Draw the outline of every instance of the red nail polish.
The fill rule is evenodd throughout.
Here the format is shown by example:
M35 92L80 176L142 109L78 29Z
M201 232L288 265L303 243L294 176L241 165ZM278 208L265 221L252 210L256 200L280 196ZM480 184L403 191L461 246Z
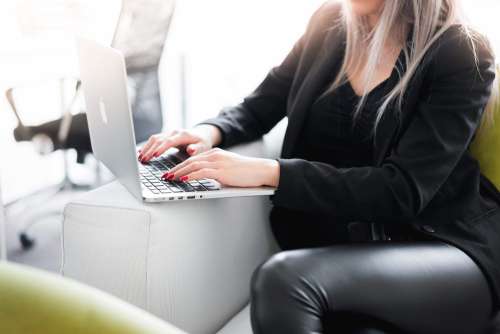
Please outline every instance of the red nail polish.
M175 175L171 173L168 173L167 178L167 180L173 180L175 177Z
M187 151L187 153L192 154L194 153L194 149L192 148L188 148Z
M183 175L180 179L180 181L185 182L190 178L186 175L184 177Z
M167 172L165 173L160 177L163 179L168 179L170 173Z

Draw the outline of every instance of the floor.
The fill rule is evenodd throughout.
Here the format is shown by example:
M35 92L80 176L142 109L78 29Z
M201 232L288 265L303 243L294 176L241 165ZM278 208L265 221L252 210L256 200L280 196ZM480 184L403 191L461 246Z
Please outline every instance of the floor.
M37 192L41 189L48 188L52 190L41 192L34 196L23 195L21 199L12 204L6 206L6 228L7 256L9 261L20 263L57 273L60 271L62 258L61 238L62 226L62 215L65 204L90 189L68 189L55 193L49 182L42 187L32 188ZM90 156L84 165L71 164L72 170L71 177L81 185L89 185L96 186L110 181L114 177L103 166L100 171L101 179L100 183L95 183L95 161ZM27 250L22 248L18 235L28 226L27 234L35 240L34 246Z
M46 196L38 196L12 206L7 209L7 223L6 227L7 255L9 261L20 263L57 273L60 271L62 256L61 240L62 222L62 212L66 203L76 196L82 193L82 191L65 190L58 194L47 199ZM29 236L35 240L34 246L27 250L23 249L19 240L19 234L26 226L30 226L27 232Z
M52 199L44 202L44 210L9 210L7 222L7 252L9 261L17 262L53 272L59 272L62 257L61 244L61 224L62 218L61 213L65 203L76 194L72 192L67 191L56 196ZM19 239L19 232L32 221L37 221L28 231L29 235L35 239L35 244L31 249L27 250L22 249Z

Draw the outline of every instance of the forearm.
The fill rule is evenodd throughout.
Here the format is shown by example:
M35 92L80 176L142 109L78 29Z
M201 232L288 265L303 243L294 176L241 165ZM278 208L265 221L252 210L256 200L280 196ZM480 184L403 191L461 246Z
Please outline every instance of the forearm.
M196 129L199 129L210 142L212 144L212 148L217 146L221 143L222 139L222 135L221 130L217 127L213 125L207 124L200 124L196 126Z
M393 166L375 167L337 168L326 163L312 162L300 159L279 159L280 169L280 176L277 190L272 199L274 204L278 206L297 210L314 212L336 217L341 217L353 220L378 221L399 221L411 218L418 209L419 205L412 188L402 173Z

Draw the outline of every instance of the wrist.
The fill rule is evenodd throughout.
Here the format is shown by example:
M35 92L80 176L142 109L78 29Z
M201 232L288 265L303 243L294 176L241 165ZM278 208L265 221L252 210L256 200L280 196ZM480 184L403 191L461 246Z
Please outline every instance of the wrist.
M222 134L219 128L215 126L208 124L201 124L194 127L199 130L203 133L203 137L207 139L209 142L211 147L214 147L220 144L222 140Z
M263 160L264 170L264 178L263 185L265 186L276 187L279 185L280 171L280 166L278 161L277 160L269 159L261 159Z

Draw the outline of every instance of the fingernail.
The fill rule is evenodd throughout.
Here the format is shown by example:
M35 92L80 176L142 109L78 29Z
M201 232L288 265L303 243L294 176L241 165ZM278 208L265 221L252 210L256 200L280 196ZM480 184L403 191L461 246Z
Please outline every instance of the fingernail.
M184 182L188 180L190 178L186 175L181 177L180 176L180 181Z
M167 172L163 174L161 178L164 179L168 179L168 177L170 173L168 172Z
M138 158L140 159L138 160L142 160L143 159L143 155L141 153Z
M175 175L171 173L168 173L167 178L167 180L171 180L175 178Z
M187 153L191 155L192 154L194 153L194 149L192 148L188 148L187 151Z

